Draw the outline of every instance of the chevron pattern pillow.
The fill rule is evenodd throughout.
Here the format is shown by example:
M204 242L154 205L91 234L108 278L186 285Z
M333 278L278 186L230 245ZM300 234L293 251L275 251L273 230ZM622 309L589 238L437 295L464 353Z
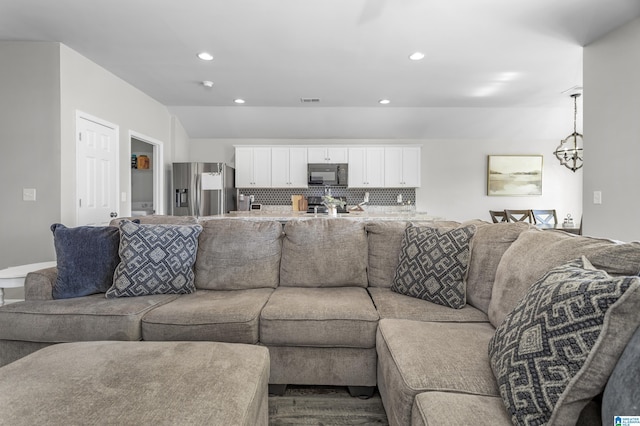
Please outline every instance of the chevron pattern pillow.
M477 228L473 225L448 230L429 227L410 226L406 228L402 244L399 262L392 285L391 290L401 294L418 298L449 307L458 309L464 307L466 299L465 277L468 269L470 254L470 242Z
M107 298L149 295L156 294L187 294L195 291L193 266L195 262L198 244L198 237L202 231L202 225L138 224L128 221L123 221L120 225L120 236L119 255L121 260L115 271L112 285L106 293Z
M513 423L518 424L561 425L574 424L584 406L602 391L618 359L640 322L640 278L636 276L626 277L612 277L604 271L596 270L585 257L551 270L532 286L524 297L498 328L488 347L491 366L499 386L500 393Z

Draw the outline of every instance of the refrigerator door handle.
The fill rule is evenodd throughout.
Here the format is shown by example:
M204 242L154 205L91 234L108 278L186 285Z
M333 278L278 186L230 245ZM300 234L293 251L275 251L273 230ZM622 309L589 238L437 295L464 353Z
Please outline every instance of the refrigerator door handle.
M201 208L201 176L199 171L199 169L197 174L196 172L195 181L195 202L194 200L195 209L194 216L199 217L200 217L202 213Z

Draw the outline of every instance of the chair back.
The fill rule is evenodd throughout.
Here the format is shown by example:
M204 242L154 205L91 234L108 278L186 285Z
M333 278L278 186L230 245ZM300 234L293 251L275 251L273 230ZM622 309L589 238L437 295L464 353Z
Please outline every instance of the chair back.
M537 225L541 224L542 225L557 225L558 222L557 219L556 209L542 210L538 209L534 209L532 212L535 224Z
M533 216L530 210L516 210L506 209L505 212L507 216L507 220L510 222L524 222L533 223Z
M508 222L506 213L504 210L496 211L490 210L489 212L493 223Z

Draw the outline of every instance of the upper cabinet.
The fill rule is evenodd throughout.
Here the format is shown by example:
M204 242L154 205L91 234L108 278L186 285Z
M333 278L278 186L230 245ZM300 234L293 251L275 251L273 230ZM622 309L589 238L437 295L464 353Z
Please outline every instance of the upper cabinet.
M235 152L235 185L239 188L264 187L271 187L271 147L236 147Z
M325 146L323 147L320 146L316 147L307 147L307 157L308 163L347 163L348 156L347 152L347 148L343 147L329 147Z
M354 188L364 187L365 188L379 188L384 187L384 147L354 147L348 149L348 186Z
M421 151L420 147L385 147L385 152L384 156L385 160L384 173L385 187L390 187L394 188L401 187L409 187L411 188L420 187L421 181L420 165L421 163Z
M342 146L288 145L256 146L235 146L236 160L235 181L238 188L308 188L307 163L319 163L348 164L348 186L352 188L412 188L419 187L421 183L421 147L416 145L395 146L391 145L355 146L346 147Z
M271 148L271 187L278 188L305 188L308 186L307 181L307 148L301 147L275 146Z

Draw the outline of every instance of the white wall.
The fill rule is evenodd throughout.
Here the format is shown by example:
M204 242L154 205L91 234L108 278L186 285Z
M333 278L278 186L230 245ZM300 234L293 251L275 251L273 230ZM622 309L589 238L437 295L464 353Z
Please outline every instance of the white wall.
M60 45L60 64L61 146L62 182L61 199L61 217L63 222L72 225L76 223L75 179L76 173L75 160L76 156L75 115L78 110L119 126L120 193L127 193L127 201L121 202L118 214L122 216L130 215L130 150L129 131L133 131L163 142L165 152L164 159L164 169L167 174L173 161L172 132L172 117L166 107L142 92L66 46Z
M130 196L130 155L129 130L164 142L164 168L167 176L175 153L181 160L187 157L188 137L180 122L168 112L166 107L107 71L60 43L20 42L0 42L0 183L0 196L3 201L0 225L0 268L56 259L50 225L57 222L75 225L75 118L77 109L120 126L120 190ZM36 201L22 201L22 188L36 188ZM7 290L7 298L21 298L23 293L22 289ZM121 204L120 215L129 215L129 201Z
M639 195L640 179L640 81L637 74L640 67L640 19L636 19L586 47L584 51L584 118L585 122L584 137L585 154L584 177L584 233L627 241L640 239L640 223L637 219L640 211L640 199ZM593 202L593 191L602 191L602 204L596 206Z
M560 219L569 214L579 220L582 213L582 171L574 173L559 164L553 153L560 139L572 132L572 123L568 122L560 125L566 134L558 132L558 140L480 140L438 139L414 140L347 139L343 140L329 139L324 140L314 139L297 140L285 139L193 139L190 143L190 161L221 161L235 163L233 145L249 144L253 145L302 144L422 144L422 185L416 192L416 208L421 211L454 220L465 220L475 218L490 220L488 210L515 209L556 209ZM490 197L486 195L487 155L530 154L543 155L543 195L532 197Z
M1 215L0 226L0 269L21 264L52 260L56 257L53 248L50 224L60 221L60 158L59 47L58 43L0 42L0 183ZM23 201L22 188L36 188L36 201ZM7 291L8 298L15 297Z
M185 162L189 161L189 136L178 118L172 115L172 131L173 151L172 155L173 159L173 162Z

